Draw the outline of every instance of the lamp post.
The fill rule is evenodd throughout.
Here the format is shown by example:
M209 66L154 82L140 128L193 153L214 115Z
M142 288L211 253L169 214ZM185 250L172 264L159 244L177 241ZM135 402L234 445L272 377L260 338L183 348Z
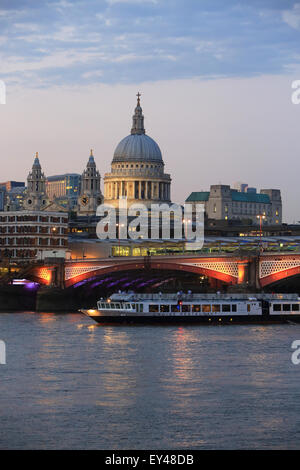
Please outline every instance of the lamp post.
M256 218L260 220L260 251L262 251L262 220L266 218L265 215L266 214L258 214Z

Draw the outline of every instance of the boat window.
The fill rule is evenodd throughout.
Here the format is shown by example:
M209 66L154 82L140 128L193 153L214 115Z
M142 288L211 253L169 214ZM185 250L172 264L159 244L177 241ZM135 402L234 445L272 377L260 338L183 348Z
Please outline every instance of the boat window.
M251 305L249 304L247 304L247 312L250 312L251 308Z
M180 311L180 305L176 304L174 305L175 304L171 305L171 312L174 312L175 313Z
M299 304L292 304L292 310L295 311L299 311Z
M230 304L223 304L222 307L222 312L230 312Z
M231 307L231 311L233 312L237 312L237 305L236 304L232 304Z
M189 304L185 304L185 306L183 303L182 308L182 312L190 312L190 306Z
M212 305L212 312L220 312L220 306L219 304L216 304Z
M291 309L291 305L289 304L283 304L283 311L290 311Z
M276 312L281 311L281 304L273 304L273 311L278 311Z
M160 312L169 312L170 310L170 306L168 305L160 305Z
M211 306L209 305L202 305L202 312L209 313L211 310Z
M132 309L136 310L134 309L136 309L136 304L132 304Z
M143 313L143 304L140 304L140 312Z
M110 309L111 307L111 303L108 303L108 302L104 304L106 309Z
M192 311L195 312L200 312L201 310L201 305L193 305L192 307Z
M120 309L120 304L118 303L116 303L115 306L116 309Z
M128 309L132 308L131 307L131 305L129 304L125 304L125 308Z
M157 305L150 304L149 307L149 312L150 312L154 313L159 312L159 306Z

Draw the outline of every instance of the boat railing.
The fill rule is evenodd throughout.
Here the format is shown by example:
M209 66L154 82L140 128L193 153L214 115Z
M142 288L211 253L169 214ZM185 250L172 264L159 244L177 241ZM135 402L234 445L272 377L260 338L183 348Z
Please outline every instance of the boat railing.
M112 302L120 301L127 302L150 301L176 301L181 300L185 301L214 300L276 300L298 300L298 294L251 293L247 294L237 293L183 293L180 292L176 293L151 293L153 294L145 293L118 293L114 294L110 297Z

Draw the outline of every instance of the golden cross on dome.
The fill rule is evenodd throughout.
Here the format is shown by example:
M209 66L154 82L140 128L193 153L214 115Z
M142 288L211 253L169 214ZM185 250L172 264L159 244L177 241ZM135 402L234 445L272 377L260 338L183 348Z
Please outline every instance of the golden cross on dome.
M90 153L91 151L90 156L93 156L93 149L92 150L91 148Z
M138 94L136 95L138 98L138 102L137 103L139 107L140 104L140 99L141 95L138 91Z

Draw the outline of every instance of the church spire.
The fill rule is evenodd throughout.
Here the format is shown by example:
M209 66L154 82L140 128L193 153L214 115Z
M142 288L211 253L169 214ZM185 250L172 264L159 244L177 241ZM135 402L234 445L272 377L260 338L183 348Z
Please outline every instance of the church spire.
M144 121L144 117L142 113L142 109L140 105L140 99L141 95L138 91L137 98L137 105L135 109L135 113L133 116L133 123L131 131L131 134L137 134L142 135L140 134L145 134Z
M36 168L41 168L39 160L39 157L38 152L36 152L33 165L32 167L33 169Z

